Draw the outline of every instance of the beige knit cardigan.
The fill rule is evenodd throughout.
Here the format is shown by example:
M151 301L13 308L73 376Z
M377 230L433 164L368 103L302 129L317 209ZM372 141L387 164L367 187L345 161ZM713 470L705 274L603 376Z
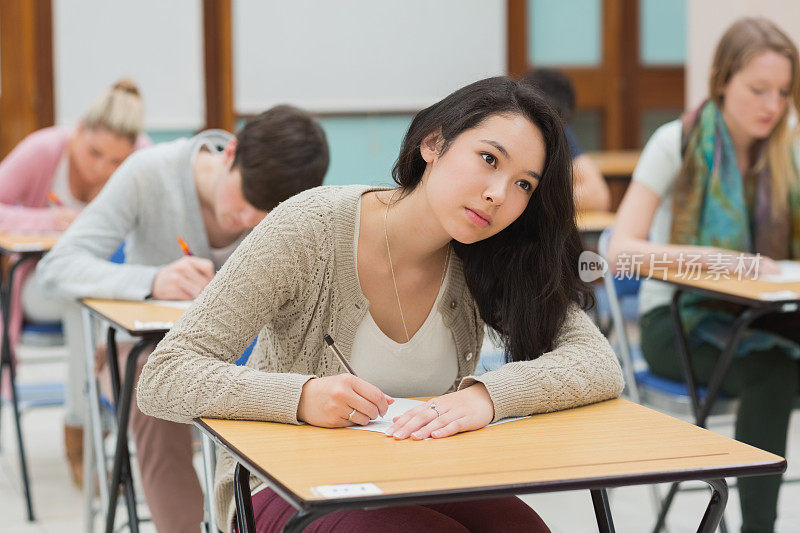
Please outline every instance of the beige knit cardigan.
M355 222L361 195L371 189L365 186L319 187L294 197L274 209L241 244L206 289L153 352L143 370L137 389L138 404L143 413L186 424L196 417L259 420L298 424L297 410L303 384L314 376L331 376L344 370L325 347L322 334L329 332L347 358L350 354L356 329L370 306L360 289L354 257ZM484 324L466 286L461 261L452 255L455 262L439 308L454 337L458 355L458 375L450 390L462 389L480 380L486 387L494 404L495 419L560 410L616 397L623 390L623 378L616 356L602 334L577 306L572 306L554 343L554 349L534 360L510 363L478 377L472 376L483 340ZM234 514L233 491L234 458L220 450L216 474L215 500L223 531L229 532ZM257 334L259 340L246 366L234 366L234 362ZM251 476L251 488L262 482Z

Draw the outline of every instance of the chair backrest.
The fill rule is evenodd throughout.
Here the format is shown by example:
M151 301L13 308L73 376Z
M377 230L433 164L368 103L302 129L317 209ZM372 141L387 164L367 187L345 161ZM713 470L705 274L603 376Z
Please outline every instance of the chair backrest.
M627 279L617 278L609 268L603 276L615 338L616 349L621 362L628 392L631 399L638 403L644 402L659 410L691 416L691 406L687 385L683 382L661 377L647 371L636 372L634 368L631 345L627 332L625 318L622 311L621 298L637 297L641 282L636 279ZM733 413L736 403L723 394L717 400L712 411L713 415ZM598 244L598 252L607 262L607 252L612 230L607 229L601 234ZM705 387L699 387L698 392L701 397L705 397ZM643 392L647 398L642 397Z
M636 382L631 353L630 342L620 303L620 294L618 288L627 296L634 296L639 293L639 280L617 280L612 271L609 267L603 274L603 280L607 295L612 324L615 334L617 351L625 378L628 394L633 401L640 404L640 396ZM608 263L607 254L608 246L611 236L611 228L607 228L602 232L598 241L598 252ZM621 282L618 287L617 281Z

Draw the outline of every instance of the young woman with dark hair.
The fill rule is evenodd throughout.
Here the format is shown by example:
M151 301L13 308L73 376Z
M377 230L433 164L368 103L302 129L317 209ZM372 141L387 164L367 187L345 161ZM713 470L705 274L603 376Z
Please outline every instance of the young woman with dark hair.
M574 219L569 156L559 118L540 93L503 76L473 83L419 113L412 122L393 173L399 187L391 189L356 186L318 188L296 196L274 209L246 240L148 360L138 386L138 403L143 412L183 423L200 416L312 424L324 427L363 425L386 412L393 397L436 396L396 419L387 434L397 439L440 438L480 428L501 418L565 409L618 396L624 383L611 347L580 308L591 297L577 275L580 242ZM310 526L345 531L548 531L538 515L514 497L487 501L338 512L322 518ZM295 511L275 493L264 486L253 496L258 531L278 530ZM473 376L484 334L484 322L495 328L507 348L508 364L478 377ZM220 453L216 495L224 532L233 528L233 458ZM347 374L325 346L322 335L330 332L359 377ZM260 339L245 369L233 365L236 356L256 335Z

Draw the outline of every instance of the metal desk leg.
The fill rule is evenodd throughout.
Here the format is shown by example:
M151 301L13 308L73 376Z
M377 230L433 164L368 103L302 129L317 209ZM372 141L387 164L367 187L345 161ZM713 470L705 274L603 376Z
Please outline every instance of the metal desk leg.
M700 411L697 415L698 426L705 427L707 418L722 387L722 383L727 373L739 345L749 325L757 319L767 314L780 311L780 307L767 306L759 308L749 308L743 311L736 319L732 327L733 332L720 356L709 380L705 397L702 402Z
M95 458L95 449L93 439L91 438L93 421L89 420L91 416L91 408L87 405L85 421L89 425L85 429L83 443L83 488L85 529L86 533L92 533L94 529L94 518L95 514L94 499L95 491L98 485L102 485L96 477L96 471L94 462Z
M728 497L728 487L725 479L703 480L712 487L712 492L711 498L697 531L700 533L714 533L719 525L724 513Z
M14 276L18 267L28 260L36 258L38 256L24 256L10 266L8 278L4 284L0 278L0 306L2 310L2 321L3 325L2 340L2 346L0 350L0 383L2 383L2 370L4 366L8 367L11 387L13 413L14 417L21 474L26 501L28 520L35 521L30 490L30 483L23 437L22 433L14 365L10 340L9 329L11 305L11 298L13 291Z
M206 525L207 533L217 532L218 523L213 498L213 489L214 485L213 480L214 476L215 464L214 443L205 432L201 432L201 442L203 459L204 475L204 503L208 523Z
M304 530L311 523L328 513L328 511L320 512L299 511L290 518L284 526L283 533L298 533Z
M82 308L82 316L84 343L85 350L84 359L86 370L86 388L88 413L87 422L89 431L85 432L84 443L90 446L91 453L84 455L85 474L84 479L84 497L86 508L86 532L90 533L94 532L94 487L96 482L99 491L100 509L104 512L108 507L108 475L105 457L99 389L95 375L95 321L88 309ZM94 468L90 467L93 460Z
M113 533L119 486L123 484L128 511L130 532L138 533L138 521L133 483L131 472L129 452L127 445L127 433L131 402L133 397L135 379L138 357L144 349L155 341L151 339L142 339L135 344L128 356L126 363L126 372L123 385L119 391L119 400L116 404L116 408L118 424L117 431L117 439L111 480L109 484L109 504L107 509L106 526L106 533ZM108 349L109 363L112 369L112 385L114 381L115 368L118 367L116 359L116 347L114 341L114 348ZM113 336L109 335L109 339L113 340Z
M767 314L780 311L780 306L766 306L758 308L747 308L737 317L732 327L733 333L721 353L710 378L705 397L700 399L697 383L692 366L691 357L688 347L687 333L684 329L680 315L679 300L682 294L681 289L676 289L670 305L671 316L673 321L673 328L677 339L679 360L683 376L689 392L696 425L704 427L718 395L737 348L748 326L757 319ZM679 484L674 482L663 502L653 532L659 532L664 525L666 517Z
M667 514L670 508L675 495L679 487L679 483L677 482L671 484L670 488L667 494L661 502L661 508L655 525L653 529L653 533L659 533L663 528L665 524Z
M599 533L613 533L615 532L608 499L607 491L604 489L591 489L591 496L598 526Z
M234 475L234 485L236 509L236 516L239 533L255 533L254 519L249 481L250 473L242 464L237 462Z

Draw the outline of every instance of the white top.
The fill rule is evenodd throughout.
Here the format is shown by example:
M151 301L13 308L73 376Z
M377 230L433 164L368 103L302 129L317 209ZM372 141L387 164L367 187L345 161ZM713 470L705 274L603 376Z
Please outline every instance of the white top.
M681 166L681 134L682 126L679 119L660 126L651 137L644 148L632 176L632 180L645 186L662 198L654 215L649 234L649 242L663 244L669 243L672 223L672 197L673 187ZM672 286L663 282L645 279L642 283L639 295L640 314L644 314L658 307L670 304L674 291Z
M224 247L218 248L209 247L209 250L211 259L217 271L221 269L225 262L244 239L249 232L245 231L232 243Z
M382 332L368 311L356 330L349 363L358 376L381 389L385 393L394 397L407 397L439 395L451 388L457 377L458 371L457 349L452 332L444 323L442 315L438 308L446 285L449 281L451 262L449 262L445 276L431 311L423 324L407 343L397 343ZM356 217L354 241L356 266L360 217L360 205Z
M681 138L682 126L680 120L675 120L659 127L649 140L644 149L632 176L632 180L641 183L661 197L661 201L654 215L649 234L649 242L664 244L669 243L672 223L673 186L676 180L682 163L681 150ZM639 297L640 314L643 314L658 307L670 304L674 291L673 286L659 281L645 280L642 284ZM800 158L800 142L793 142L792 152L796 165ZM795 115L790 114L788 124L789 128L794 128L797 122Z
M73 195L69 185L69 151L65 149L54 172L53 179L51 186L51 191L57 195L63 206L79 210L85 207L86 203L76 199Z

